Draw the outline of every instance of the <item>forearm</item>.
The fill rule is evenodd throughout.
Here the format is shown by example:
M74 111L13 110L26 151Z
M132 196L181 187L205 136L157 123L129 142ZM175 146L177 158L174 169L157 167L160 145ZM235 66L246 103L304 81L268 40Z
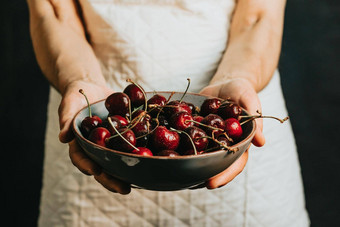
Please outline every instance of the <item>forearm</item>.
M255 0L239 0L236 7L231 23L230 33L227 48L216 73L211 83L238 77L245 78L251 82L257 91L262 90L270 80L277 66L281 49L281 45L283 26L285 0L274 1L270 0L259 1Z
M84 29L78 14L76 6L73 1L57 1L57 4L50 4L54 1L34 0L27 0L30 11L30 28L33 45L38 63L44 74L50 82L59 92L63 93L67 85L78 80L90 81L99 84L105 84L99 64L91 47L86 39Z

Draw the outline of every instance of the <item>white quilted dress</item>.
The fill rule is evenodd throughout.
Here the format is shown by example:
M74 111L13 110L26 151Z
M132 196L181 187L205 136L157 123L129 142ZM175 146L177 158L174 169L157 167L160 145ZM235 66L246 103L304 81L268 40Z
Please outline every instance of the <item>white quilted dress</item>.
M68 155L68 146L58 141L58 119L57 110L61 96L51 87L48 111L48 122L46 136L43 184L40 209L39 226L82 226L87 227L100 226L236 226L304 227L310 224L305 208L303 189L296 149L291 127L289 123L281 124L274 120L264 120L264 131L266 138L266 145L261 148L252 147L249 153L249 159L245 169L236 179L224 187L214 190L201 189L170 192L158 192L135 189L128 195L113 194L106 190L91 177L85 176L72 165ZM215 71L225 48L231 15L235 4L233 0L119 0L79 0L92 45L109 85L120 92L127 85L126 78L131 78L137 81L147 90L171 90L184 91L187 85L186 78L190 76L192 83L190 91L197 92L207 84ZM284 99L282 95L279 74L275 73L270 83L259 95L261 100L264 114L282 117L287 116Z

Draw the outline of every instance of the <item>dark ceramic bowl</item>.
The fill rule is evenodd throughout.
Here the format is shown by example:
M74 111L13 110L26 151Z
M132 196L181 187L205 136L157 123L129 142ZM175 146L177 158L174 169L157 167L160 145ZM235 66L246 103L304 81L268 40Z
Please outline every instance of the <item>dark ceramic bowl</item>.
M225 150L221 150L199 155L168 157L160 156L146 157L109 149L99 146L84 138L80 131L80 126L82 119L88 116L88 110L84 107L75 117L73 124L73 128L77 140L88 156L101 166L107 173L126 182L128 182L137 187L150 190L165 191L181 190L196 186L202 183L226 169L246 151L255 133L255 121L244 124L244 137L242 141L232 146L232 148L239 148L236 152L232 153ZM103 119L107 117L108 113L104 105L104 100L91 104L92 113ZM201 106L202 102L209 97L196 94L187 93L183 100L192 103L197 106ZM183 93L175 93L171 100L181 99ZM156 92L168 98L171 92ZM154 94L149 91L147 94L149 98Z

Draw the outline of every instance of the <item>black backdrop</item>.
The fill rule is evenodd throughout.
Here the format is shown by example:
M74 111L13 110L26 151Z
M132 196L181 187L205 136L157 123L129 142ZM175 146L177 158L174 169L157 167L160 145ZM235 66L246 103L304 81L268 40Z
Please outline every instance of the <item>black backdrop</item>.
M340 198L339 194L340 155L337 148L337 141L340 125L338 118L340 110L339 68L340 38L340 2L333 0L288 0L286 15L282 54L279 65L282 83L291 120L296 137L304 182L306 197L306 204L313 226L333 226L340 223ZM42 171L45 122L49 88L36 63L29 35L27 6L24 0L13 0L0 3L1 54L0 115L2 128L1 133L1 188L2 206L5 211L1 213L3 223L7 223L11 226L36 226L39 212L39 205Z

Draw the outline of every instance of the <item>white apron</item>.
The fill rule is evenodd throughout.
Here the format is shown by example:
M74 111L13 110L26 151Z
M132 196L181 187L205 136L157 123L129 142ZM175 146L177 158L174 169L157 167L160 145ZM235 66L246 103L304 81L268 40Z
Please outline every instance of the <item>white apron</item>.
M281 124L274 120L264 119L265 146L261 148L251 147L249 154L249 159L244 171L226 186L213 190L204 189L169 192L159 192L135 189L128 195L113 194L105 189L91 177L86 176L73 166L68 155L68 146L58 141L58 117L57 110L61 99L59 94L51 87L48 109L48 119L46 136L43 184L40 209L39 226L89 226L213 226L285 226L305 227L309 225L308 215L305 209L303 189L295 143L290 123ZM141 84L147 91L158 90L167 90L184 91L187 84L186 78L191 77L190 92L197 92L207 85L214 73L225 49L230 21L235 4L233 0L124 0L79 0L90 39L108 84L117 91L122 91L127 84L125 79L130 78ZM277 71L268 86L259 94L264 114L282 117L288 116L281 90L279 75Z

